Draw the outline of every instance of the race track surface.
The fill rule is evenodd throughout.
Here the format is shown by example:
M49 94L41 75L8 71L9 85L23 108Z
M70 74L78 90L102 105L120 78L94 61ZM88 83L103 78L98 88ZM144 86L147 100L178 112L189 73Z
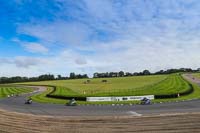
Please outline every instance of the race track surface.
M14 112L25 113L37 115L41 115L62 116L128 116L126 115L134 116L149 115L154 114L177 113L199 112L200 112L200 100L194 100L178 102L170 103L162 103L150 105L114 105L116 106L110 105L91 105L87 106L83 105L73 107L57 104L46 104L38 103L34 102L33 104L29 105L25 105L24 102L26 98L27 97L34 94L39 93L45 89L44 87L37 87L39 90L36 92L16 97L12 97L3 99L0 100L0 109L6 110ZM184 75L184 77L199 84L200 86L200 81L190 76L192 75Z

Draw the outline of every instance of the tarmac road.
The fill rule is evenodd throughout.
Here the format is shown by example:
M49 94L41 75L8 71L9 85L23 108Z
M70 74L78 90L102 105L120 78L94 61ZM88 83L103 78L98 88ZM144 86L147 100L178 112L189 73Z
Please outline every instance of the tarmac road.
M170 103L164 103L149 105L114 105L116 106L110 105L100 105L102 106L97 105L83 106L83 105L72 107L63 105L55 104L45 104L33 102L33 104L29 105L24 104L26 97L39 93L40 93L45 90L45 87L34 87L39 89L36 92L29 94L22 95L17 97L13 97L2 99L0 101L0 109L6 110L14 112L25 113L37 115L41 115L62 116L128 116L126 115L135 116L148 115L155 114L176 113L198 112L200 112L200 100L194 100L178 102ZM190 75L184 75L184 77L199 84L200 86L200 80L196 79L195 79Z

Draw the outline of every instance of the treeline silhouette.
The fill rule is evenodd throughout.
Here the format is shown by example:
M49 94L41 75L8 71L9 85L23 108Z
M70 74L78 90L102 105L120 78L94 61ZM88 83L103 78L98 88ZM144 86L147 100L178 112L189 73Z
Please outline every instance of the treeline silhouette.
M101 78L116 77L123 77L136 76L149 75L153 75L168 74L176 73L185 72L200 72L200 68L199 68L195 70L194 70L190 68L182 68L178 69L175 69L161 70L157 72L152 73L148 70L145 70L141 72L134 72L134 73L119 71L121 72L113 72L99 73L97 72L93 74L93 78Z
M75 74L73 71L69 76L63 77L61 75L57 75L57 77L56 77L52 74L47 74L41 75L37 77L23 77L19 76L11 77L0 77L0 82L1 84L8 83L26 82L42 81L55 80L60 80L77 79L88 78L88 75L86 74ZM179 69L175 69L161 70L157 72L153 73L152 74L149 70L145 70L141 72L134 72L134 73L119 71L121 72L115 72L97 73L97 72L93 74L93 78L100 78L117 77L123 77L134 76L151 75L168 74L184 72L200 72L200 68L194 70L190 68L181 68Z
M51 74L47 74L41 75L37 77L23 77L19 76L11 77L0 77L0 83L2 84L7 83L11 83L26 82L30 82L43 81L56 80L75 79L88 78L87 74L80 74L70 73L70 76L68 77L62 77L61 75L57 75L57 77L55 77L55 76Z

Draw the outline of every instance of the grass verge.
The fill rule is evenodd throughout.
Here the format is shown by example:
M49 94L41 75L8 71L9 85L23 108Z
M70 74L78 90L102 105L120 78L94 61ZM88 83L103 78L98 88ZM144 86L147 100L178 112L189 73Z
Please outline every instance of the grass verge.
M19 87L15 86L4 85L0 85L0 98L3 98L8 96L9 95L16 95L26 93L31 92L34 90L30 88Z

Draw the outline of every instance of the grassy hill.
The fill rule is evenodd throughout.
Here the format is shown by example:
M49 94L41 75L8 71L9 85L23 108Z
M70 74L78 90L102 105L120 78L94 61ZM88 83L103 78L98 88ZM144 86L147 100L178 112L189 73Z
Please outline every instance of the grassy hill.
M167 75L145 76L136 76L132 77L116 78L107 78L89 79L90 80L87 84L86 82L88 79L66 80L56 81L33 82L26 83L24 84L39 85L53 85L57 87L55 92L52 93L52 95L67 96L79 96L83 97L90 96L119 96L140 95L150 95L148 94L157 95L172 94L176 93L180 93L186 91L189 87L189 86L188 82L183 79L179 74L172 74L171 75ZM102 80L107 80L107 82L102 82Z
M64 96L68 95L95 96L115 95L129 95L133 93L137 93L138 95L138 91L139 91L151 85L153 85L164 80L169 76L167 75L159 75L157 76L136 76L132 77L114 78L106 78L88 79L84 79L68 80L50 81L36 82L32 82L26 83L24 84L39 85L52 85L57 86L57 90L55 91L55 95L64 95ZM88 80L90 80L90 82L88 83L84 83ZM107 82L102 82L102 80L107 80Z
M163 95L176 94L188 91L191 87L187 81L183 79L181 75L179 74L172 74L168 75L163 75L141 76L128 77L118 78L107 78L87 79L65 80L44 81L40 82L33 82L21 83L19 84L36 85L51 85L56 86L56 90L52 93L53 88L48 86L48 90L44 93L33 96L33 100L40 102L55 103L66 103L66 100L51 98L45 96L50 93L53 96L76 97L99 96L119 96L142 95L150 95L148 94L157 95ZM193 84L194 90L194 92L190 94L185 96L181 96L180 98L175 98L172 100L185 99L190 99L195 97L199 97L200 91L198 90L200 90L198 86ZM167 101L170 99L164 99L162 100L154 100L157 101ZM79 103L84 104L88 102L84 102L80 101ZM107 82L102 82L102 80L107 80ZM90 80L89 83L85 81Z
M9 86L1 85L0 88L0 98L5 97L9 96L7 95L18 94L27 93L33 91L33 89L29 88L25 88L19 87Z

